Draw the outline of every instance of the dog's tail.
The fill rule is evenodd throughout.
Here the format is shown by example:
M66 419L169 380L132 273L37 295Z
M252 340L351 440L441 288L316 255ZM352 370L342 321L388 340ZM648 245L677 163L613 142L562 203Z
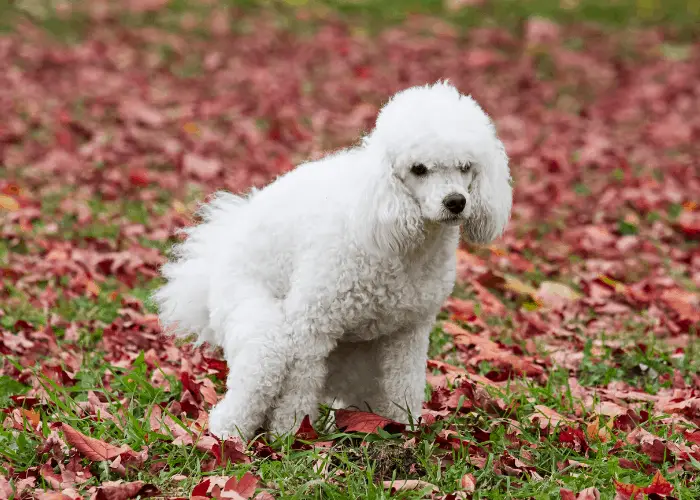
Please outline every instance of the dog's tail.
M224 192L218 192L210 202L201 206L197 214L203 221L198 225L180 230L188 235L185 241L173 247L173 259L162 267L161 271L167 282L151 296L158 308L159 317L163 331L167 334L183 338L195 337L197 345L206 342L214 345L218 343L213 331L209 326L209 313L208 302L211 272L211 241L211 233L217 231L218 220L229 220L231 213L237 211L248 202L248 199Z

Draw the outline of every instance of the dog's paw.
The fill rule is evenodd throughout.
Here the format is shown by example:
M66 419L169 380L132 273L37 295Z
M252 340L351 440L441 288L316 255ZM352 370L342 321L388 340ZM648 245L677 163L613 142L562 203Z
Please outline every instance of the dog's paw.
M303 415L298 412L277 408L273 412L269 421L269 428L272 433L279 436L293 432L297 430L303 419ZM315 419L315 415L311 415L312 422Z
M230 437L241 437L244 441L249 438L251 434L256 429L250 429L243 422L238 422L233 415L226 411L227 409L224 404L219 404L210 411L209 418L209 431L215 436L223 440Z

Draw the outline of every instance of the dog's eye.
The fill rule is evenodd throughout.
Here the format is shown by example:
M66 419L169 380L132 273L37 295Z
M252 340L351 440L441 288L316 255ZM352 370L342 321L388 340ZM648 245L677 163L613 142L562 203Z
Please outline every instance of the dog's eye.
M472 166L471 162L467 162L460 164L459 168L462 173L466 173L469 172Z
M424 164L420 163L416 164L414 164L411 168L411 173L418 176L422 176L427 174L428 173L428 169Z

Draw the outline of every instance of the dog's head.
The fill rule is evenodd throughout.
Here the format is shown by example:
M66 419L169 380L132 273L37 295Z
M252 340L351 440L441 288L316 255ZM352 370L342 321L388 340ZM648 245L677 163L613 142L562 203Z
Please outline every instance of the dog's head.
M474 243L489 243L503 232L510 216L512 200L512 191L507 156L491 120L472 98L461 94L451 85L444 81L434 85L410 88L396 94L380 111L374 131L366 138L365 144L384 159L396 195L406 198L401 205L418 213L422 221L448 225L461 225L463 237ZM394 213L400 207L393 206Z

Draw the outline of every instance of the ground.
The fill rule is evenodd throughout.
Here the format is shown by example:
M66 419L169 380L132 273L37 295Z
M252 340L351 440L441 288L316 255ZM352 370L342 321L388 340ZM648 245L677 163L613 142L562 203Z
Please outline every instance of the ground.
M700 211L697 206L700 189L700 46L696 42L700 5L697 1L465 1L316 3L141 1L92 1L76 12L70 3L25 1L0 6L0 18L7 29L0 37L0 275L0 497L44 499L165 497L284 498L698 498L700 465ZM478 100L493 117L512 160L515 188L513 219L505 236L488 248L464 247L458 251L459 280L432 333L425 409L419 421L407 428L365 413L335 412L338 429L326 422L304 423L295 436L220 443L207 432L207 412L222 393L226 367L217 352L177 345L162 337L148 296L159 283L158 268L197 203L216 188L238 191L263 184L301 161L350 144L371 127L379 106L394 90L447 77Z

